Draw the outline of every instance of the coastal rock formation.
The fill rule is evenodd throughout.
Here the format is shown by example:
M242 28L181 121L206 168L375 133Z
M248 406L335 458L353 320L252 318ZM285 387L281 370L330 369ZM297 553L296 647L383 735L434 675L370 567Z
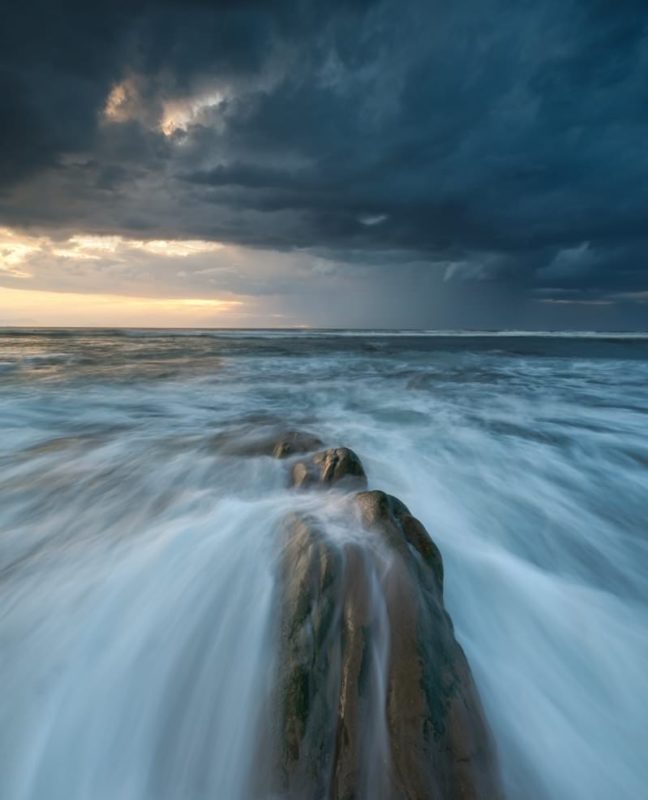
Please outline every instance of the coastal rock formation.
M327 487L342 483L348 488L364 488L367 484L366 474L359 458L353 450L342 447L317 452L305 459L301 459L293 465L291 473L292 485L298 488L312 487L316 486Z
M277 744L271 790L281 797L298 800L498 800L501 796L492 742L466 658L454 636L452 623L443 605L443 567L440 552L422 525L399 500L377 490L349 494L344 521L354 535L333 541L315 519L296 515L289 521L280 566L280 642L275 740ZM356 454L341 448L306 460L300 486L323 482L319 475L335 476L336 463L354 464L351 477L365 477Z
M389 663L386 701L395 797L412 798L492 799L500 797L492 745L475 685L463 651L455 639L452 624L443 604L443 567L440 553L421 523L412 516L404 504L383 492L372 491L358 494L354 499L367 532L380 538L394 555L384 585L390 632Z
M293 455L310 452L322 446L323 442L317 437L311 434L301 431L286 431L279 435L274 442L272 452L272 456L276 458L286 458Z
M323 442L316 436L304 431L272 428L264 431L252 430L244 430L231 434L219 436L216 443L220 452L226 455L245 456L270 456L281 459L314 451L323 446Z

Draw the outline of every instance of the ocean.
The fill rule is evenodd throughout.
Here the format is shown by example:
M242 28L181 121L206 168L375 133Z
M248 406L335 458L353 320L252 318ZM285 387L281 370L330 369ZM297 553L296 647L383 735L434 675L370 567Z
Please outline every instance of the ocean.
M260 431L288 428L309 431L331 445L348 445L362 458L370 485L399 497L428 530L445 558L445 602L475 677L496 745L508 800L644 800L648 793L648 335L319 331L2 330L0 337L0 797L11 800L245 800L255 754L254 742L274 663L272 600L282 519L294 509L325 515L336 493L298 493L286 487L285 464L273 458L236 455L230 445Z

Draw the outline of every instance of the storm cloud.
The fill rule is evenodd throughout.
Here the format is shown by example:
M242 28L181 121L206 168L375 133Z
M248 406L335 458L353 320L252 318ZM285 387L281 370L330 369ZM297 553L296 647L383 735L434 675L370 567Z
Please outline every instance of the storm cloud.
M648 314L648 8L644 2L596 0L478 0L396 2L392 0L177 2L50 2L27 0L8 6L0 33L0 221L10 229L64 240L79 231L131 240L210 240L255 252L264 276L215 264L212 276L222 275L221 291L282 297L274 301L277 314L293 308L316 324L384 324L410 326L645 327ZM202 293L209 256L179 271ZM33 274L51 289L57 268L43 265ZM328 297L329 317L317 308L322 297ZM154 262L133 265L153 275ZM168 261L157 267L164 283ZM356 312L364 297L371 308Z

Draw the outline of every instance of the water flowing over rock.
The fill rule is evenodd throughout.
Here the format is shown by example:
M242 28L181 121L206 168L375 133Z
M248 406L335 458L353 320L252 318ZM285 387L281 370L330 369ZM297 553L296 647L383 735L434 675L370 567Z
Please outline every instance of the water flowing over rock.
M232 434L216 437L215 443L219 451L225 455L242 456L270 456L281 459L314 451L322 447L324 443L316 436L305 431L278 429L274 427L260 431L256 428L242 430Z
M322 446L323 442L317 437L311 434L300 431L288 431L281 434L275 441L272 454L276 458L286 458L293 455L311 451Z
M318 452L306 459L301 459L293 465L291 476L293 486L300 488L319 486L328 487L334 484L342 484L347 488L365 488L367 484L366 474L359 458L350 448L341 447Z
M364 491L348 495L340 513L355 535L336 540L313 517L294 515L288 522L279 575L280 611L280 643L274 735L274 765L263 796L305 800L496 800L501 797L493 746L466 658L454 636L452 623L443 605L443 567L440 553L423 526L398 499L378 491ZM297 486L333 482L338 464L352 465L351 477L365 479L361 463L354 452L341 448L320 453L305 461L294 478Z

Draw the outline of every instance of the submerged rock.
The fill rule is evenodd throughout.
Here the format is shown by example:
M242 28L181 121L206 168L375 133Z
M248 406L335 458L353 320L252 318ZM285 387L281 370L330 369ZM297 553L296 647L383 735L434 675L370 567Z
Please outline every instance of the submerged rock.
M307 432L290 430L283 433L275 440L272 452L273 457L278 458L285 458L294 455L313 451L322 446L323 442L316 436Z
M476 689L464 654L454 636L452 623L443 606L443 569L441 555L424 528L400 501L382 492L366 491L349 496L347 519L351 537L332 541L314 519L294 517L288 526L280 571L280 641L276 722L278 729L274 774L265 787L290 800L496 800L501 797L493 748Z
M366 475L362 464L355 452L347 448L343 447L320 451L305 459L300 460L294 464L291 473L292 485L300 488L313 486L328 487L334 484L344 483L347 487L364 488L367 484Z
M241 456L261 456L266 455L281 459L314 451L323 446L321 439L313 434L304 431L294 430L262 430L254 429L237 432L238 433L220 437L218 443L219 449L223 454Z

